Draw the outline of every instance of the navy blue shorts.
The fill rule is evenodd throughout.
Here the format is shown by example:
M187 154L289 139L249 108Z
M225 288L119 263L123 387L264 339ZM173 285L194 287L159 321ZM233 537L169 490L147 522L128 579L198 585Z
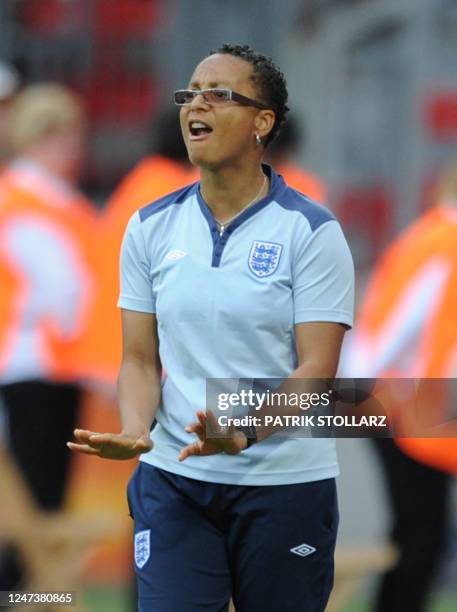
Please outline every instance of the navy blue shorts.
M338 513L335 480L331 479L301 484L273 486L242 486L208 483L173 474L140 462L128 486L129 508L135 524L135 568L138 582L139 612L225 612L232 596L237 612L324 612L332 588L334 570L333 559L338 523Z

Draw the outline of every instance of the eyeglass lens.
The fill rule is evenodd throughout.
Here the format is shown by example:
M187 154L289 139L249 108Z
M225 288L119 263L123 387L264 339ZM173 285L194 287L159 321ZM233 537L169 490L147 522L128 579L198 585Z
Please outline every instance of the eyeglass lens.
M209 89L207 90L198 91L196 90L184 90L175 92L174 96L176 104L183 105L190 104L196 96L202 94L206 102L210 103L214 103L223 102L230 100L230 94L229 90L217 89Z

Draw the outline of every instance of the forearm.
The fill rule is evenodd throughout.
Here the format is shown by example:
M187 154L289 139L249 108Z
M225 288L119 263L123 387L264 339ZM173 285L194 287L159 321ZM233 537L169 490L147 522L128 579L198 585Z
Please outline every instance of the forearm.
M122 428L122 433L129 435L139 435L148 434L160 402L161 392L161 374L153 365L139 359L129 358L123 360L118 379L118 399Z

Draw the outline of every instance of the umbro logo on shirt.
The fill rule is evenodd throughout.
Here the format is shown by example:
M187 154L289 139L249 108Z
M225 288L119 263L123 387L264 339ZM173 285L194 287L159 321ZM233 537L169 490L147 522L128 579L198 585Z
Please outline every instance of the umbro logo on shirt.
M165 255L165 259L172 261L176 261L185 257L188 254L184 251L180 250L171 250Z
M302 544L298 546L290 549L290 553L291 552L299 556L304 557L312 554L316 552L316 548L306 544Z

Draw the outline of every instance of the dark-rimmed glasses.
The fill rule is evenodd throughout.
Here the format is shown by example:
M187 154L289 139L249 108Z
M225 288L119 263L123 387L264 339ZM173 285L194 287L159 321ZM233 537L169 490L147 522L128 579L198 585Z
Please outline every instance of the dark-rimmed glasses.
M190 105L198 95L202 95L206 103L211 105L216 104L214 105L225 103L229 101L233 101L237 102L241 105L248 106L252 106L261 109L269 109L266 105L228 89L214 88L200 90L186 89L176 90L173 95L174 104L181 106Z

